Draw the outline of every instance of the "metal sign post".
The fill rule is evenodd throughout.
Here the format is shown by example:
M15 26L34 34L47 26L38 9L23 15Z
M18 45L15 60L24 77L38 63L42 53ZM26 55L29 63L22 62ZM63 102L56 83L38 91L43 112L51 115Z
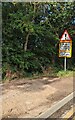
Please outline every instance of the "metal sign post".
M66 56L64 59L64 71L66 71Z

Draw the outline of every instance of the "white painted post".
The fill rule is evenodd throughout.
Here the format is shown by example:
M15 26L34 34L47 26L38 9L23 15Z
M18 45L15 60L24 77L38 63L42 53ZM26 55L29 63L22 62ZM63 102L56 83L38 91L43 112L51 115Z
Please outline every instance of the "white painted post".
M66 71L66 56L64 59L64 71Z

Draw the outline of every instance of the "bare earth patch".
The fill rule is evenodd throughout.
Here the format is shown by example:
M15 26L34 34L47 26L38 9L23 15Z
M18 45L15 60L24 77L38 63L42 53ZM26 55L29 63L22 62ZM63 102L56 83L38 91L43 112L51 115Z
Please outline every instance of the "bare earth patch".
M8 83L3 84L2 91L2 117L8 118L33 118L37 116L48 109L50 107L58 101L62 99L66 96L72 92L73 92L73 77L67 78L54 78L44 77L40 79L28 80L24 79L20 80L15 80Z

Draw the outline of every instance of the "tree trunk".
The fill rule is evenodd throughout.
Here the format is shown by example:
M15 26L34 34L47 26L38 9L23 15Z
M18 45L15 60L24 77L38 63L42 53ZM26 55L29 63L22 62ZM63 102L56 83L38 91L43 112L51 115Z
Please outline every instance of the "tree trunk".
M36 3L34 1L34 14L36 10Z
M30 33L28 33L26 37L26 41L24 45L24 51L28 51L27 50L28 41Z

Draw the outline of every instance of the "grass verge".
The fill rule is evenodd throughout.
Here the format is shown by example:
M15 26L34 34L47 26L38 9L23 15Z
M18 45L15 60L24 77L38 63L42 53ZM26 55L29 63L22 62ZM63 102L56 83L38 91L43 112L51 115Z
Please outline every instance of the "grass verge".
M75 72L75 71L66 70L68 71L60 70L62 71L58 71L57 74L58 77L73 77L73 75Z

